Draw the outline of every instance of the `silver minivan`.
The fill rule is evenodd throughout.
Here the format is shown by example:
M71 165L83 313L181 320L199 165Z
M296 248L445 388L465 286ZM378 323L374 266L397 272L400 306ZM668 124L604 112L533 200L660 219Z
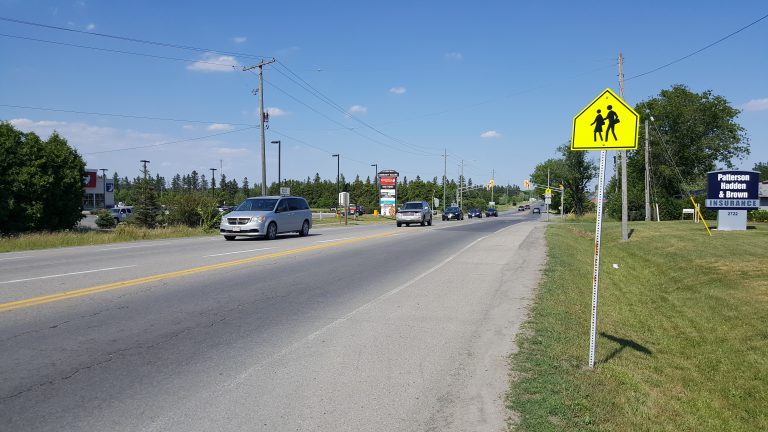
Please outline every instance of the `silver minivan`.
M271 240L275 239L278 234L294 232L301 236L307 236L312 225L312 214L307 202L303 197L285 196L266 196L248 198L231 212L223 216L220 225L220 234L227 240L234 240L237 236L262 237Z

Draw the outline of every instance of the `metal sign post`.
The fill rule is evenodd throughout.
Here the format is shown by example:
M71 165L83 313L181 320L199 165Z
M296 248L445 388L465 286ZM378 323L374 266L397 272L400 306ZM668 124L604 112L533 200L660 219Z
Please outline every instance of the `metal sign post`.
M592 304L591 325L589 353L589 368L594 369L596 347L598 307L598 299L600 260L601 236L603 205L605 168L606 164L606 151L600 151L600 159L598 181L597 209L595 235L595 251L593 277L592 292Z

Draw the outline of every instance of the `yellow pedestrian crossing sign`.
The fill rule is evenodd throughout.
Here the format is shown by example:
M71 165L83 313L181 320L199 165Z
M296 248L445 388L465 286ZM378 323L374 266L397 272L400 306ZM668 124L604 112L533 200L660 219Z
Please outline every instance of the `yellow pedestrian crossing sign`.
M599 150L636 150L638 145L639 115L617 95L609 87L573 118L571 145L570 149L574 151Z

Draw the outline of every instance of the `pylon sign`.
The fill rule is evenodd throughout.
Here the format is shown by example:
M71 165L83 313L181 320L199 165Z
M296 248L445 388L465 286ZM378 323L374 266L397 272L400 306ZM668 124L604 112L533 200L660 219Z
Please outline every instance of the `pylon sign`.
M639 115L617 95L609 87L573 118L571 145L570 150L575 151L600 150L636 150L638 145Z

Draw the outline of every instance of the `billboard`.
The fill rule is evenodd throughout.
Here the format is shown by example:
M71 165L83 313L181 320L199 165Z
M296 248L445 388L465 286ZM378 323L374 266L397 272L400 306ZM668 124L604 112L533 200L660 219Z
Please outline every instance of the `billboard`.
M706 207L710 209L747 210L759 207L759 172L753 171L714 171L707 174L708 185L707 192Z
M380 187L380 214L382 215L394 217L396 212L396 197L398 172L393 170L383 170L377 173Z

